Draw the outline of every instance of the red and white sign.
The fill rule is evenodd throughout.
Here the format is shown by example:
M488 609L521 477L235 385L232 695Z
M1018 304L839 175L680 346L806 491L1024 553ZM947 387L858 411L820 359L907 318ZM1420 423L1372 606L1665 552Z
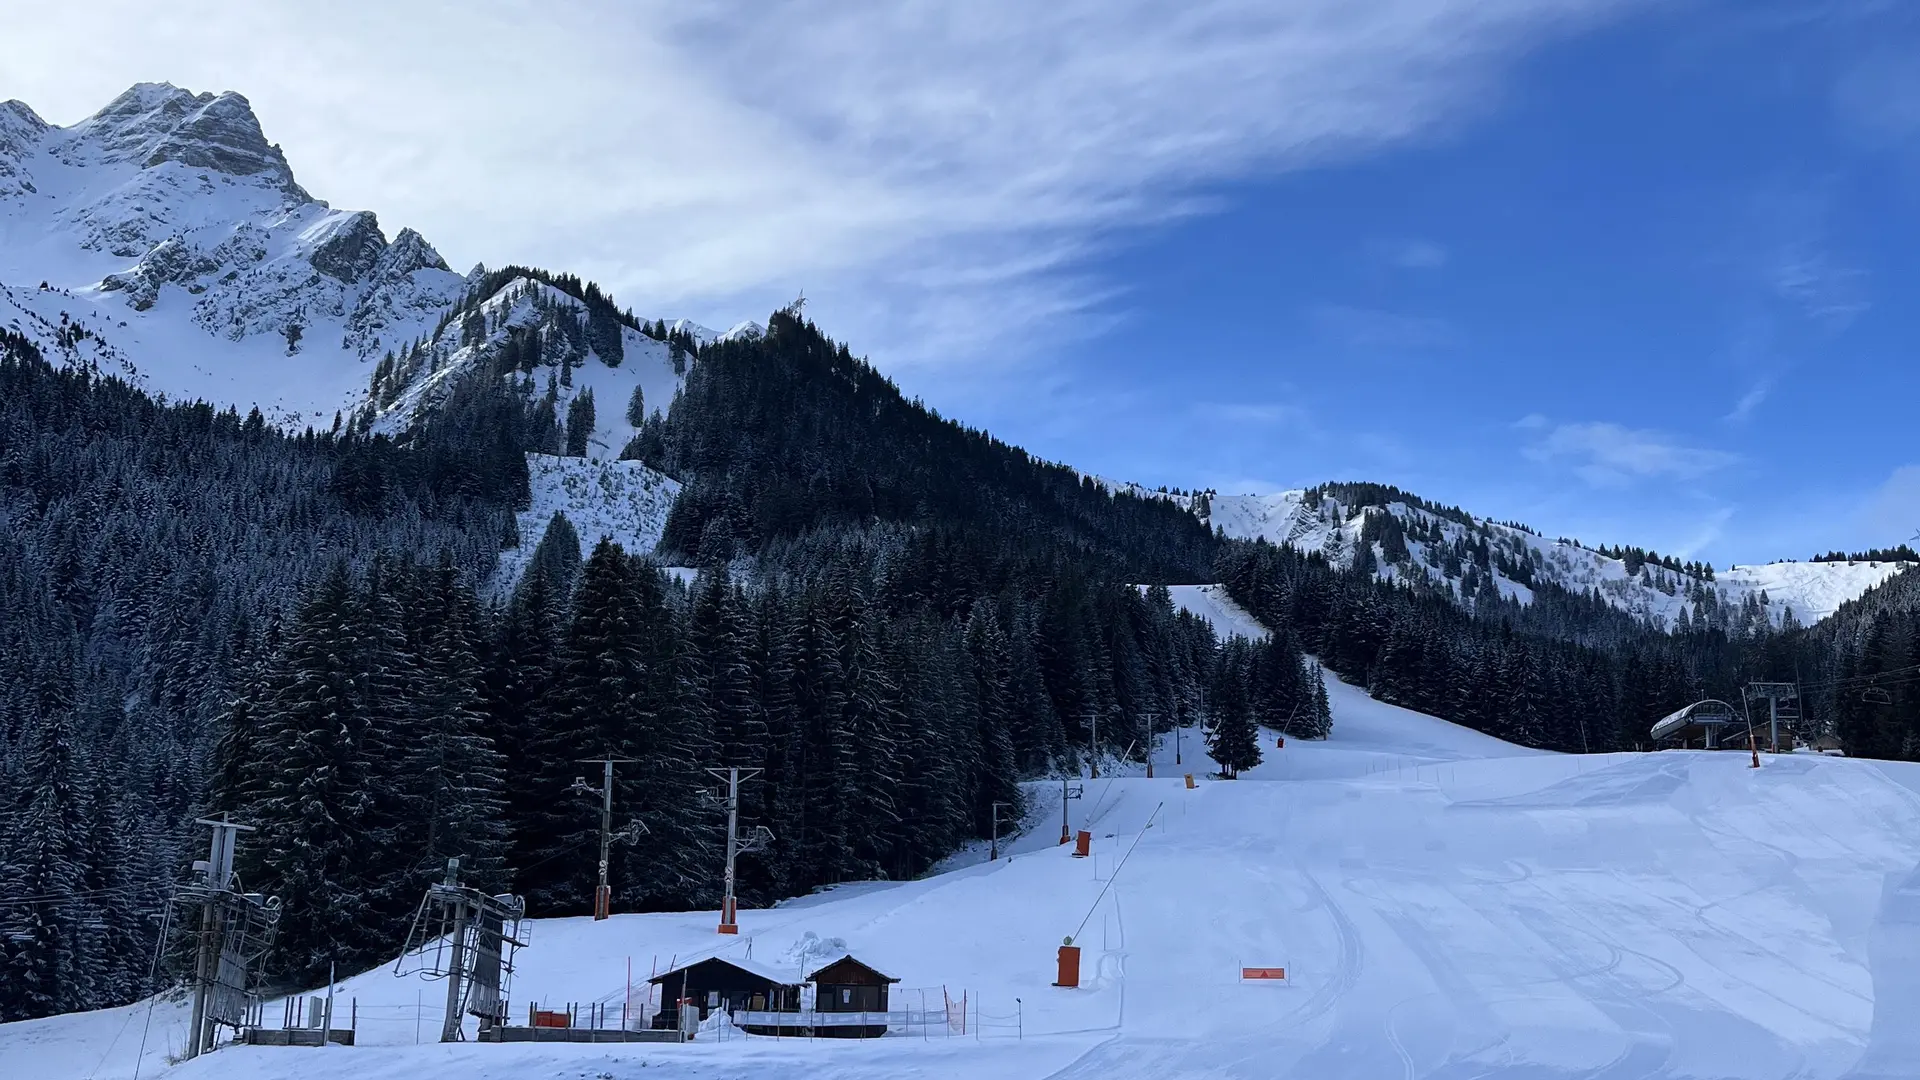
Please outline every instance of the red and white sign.
M1241 980L1246 981L1286 981L1287 976L1285 967L1241 967Z

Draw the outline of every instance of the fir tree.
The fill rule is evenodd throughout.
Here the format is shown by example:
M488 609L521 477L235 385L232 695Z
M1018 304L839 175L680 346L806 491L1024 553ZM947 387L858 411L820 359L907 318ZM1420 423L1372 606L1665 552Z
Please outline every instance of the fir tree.
M1207 730L1206 745L1209 754L1221 767L1221 777L1228 779L1236 778L1239 772L1259 764L1261 760L1257 728L1252 707L1250 682L1251 650L1245 638L1236 637L1229 640L1221 652L1212 697L1212 717Z
M578 457L588 456L591 437L595 428L595 408L592 390L590 386L572 398L568 405L566 417L565 456Z

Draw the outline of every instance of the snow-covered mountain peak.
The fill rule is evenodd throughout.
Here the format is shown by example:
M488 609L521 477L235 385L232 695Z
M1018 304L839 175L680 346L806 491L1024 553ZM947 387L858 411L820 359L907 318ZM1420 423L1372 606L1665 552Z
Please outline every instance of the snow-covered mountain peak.
M0 103L0 139L11 133L24 133L37 136L50 126L28 104L16 99L10 99Z
M269 141L245 96L195 92L165 83L140 83L88 118L68 127L50 125L22 102L0 103L0 325L33 338L50 358L123 376L152 391L262 411L282 425L327 424L339 412L390 422L440 398L454 370L482 370L512 335L513 358L539 394L554 373L562 410L575 391L599 382L596 452L615 455L636 430L623 420L636 386L652 411L668 406L692 352L713 341L760 330L750 322L723 334L687 322L647 324L618 311L598 288L565 275L452 271L435 247L410 227L389 238L372 210L337 210L300 188L281 149Z
M411 227L403 227L388 246L376 268L379 276L396 278L408 275L417 270L427 269L450 272L450 268L436 249ZM475 270L484 273L483 267Z
M234 92L196 94L167 83L139 83L129 89L97 113L67 129L55 153L69 165L130 162L146 170L168 162L238 177L260 177L298 202L311 201L295 182L290 168L279 147L268 142L247 98Z
M701 347L718 342L740 339L756 339L765 332L764 323L753 320L742 320L723 332L715 330L687 319L678 319L666 324L669 331L684 335Z
M197 93L164 83L141 83L70 128L49 125L23 104L0 105L0 323L32 336L55 359L99 366L160 392L245 407L257 405L282 424L327 422L336 411L351 408L367 379L360 365L427 334L469 285L418 232L403 228L390 242L373 212L336 210L301 189L279 147L269 142L245 96Z

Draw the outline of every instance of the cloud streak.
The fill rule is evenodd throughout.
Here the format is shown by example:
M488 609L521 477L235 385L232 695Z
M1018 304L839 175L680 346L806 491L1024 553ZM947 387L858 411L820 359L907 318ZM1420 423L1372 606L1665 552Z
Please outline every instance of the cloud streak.
M1390 267L1405 270L1435 270L1445 267L1450 260L1450 253L1446 247L1432 241L1414 238L1395 241L1378 241L1368 245L1368 252L1371 258Z
M1729 423L1744 423L1753 413L1769 396L1774 386L1775 380L1772 376L1766 376L1757 381L1749 390L1740 397L1733 407L1722 419Z
M1528 457L1541 462L1570 464L1576 474L1594 486L1617 487L1639 479L1696 480L1737 462L1737 455L1714 449L1687 446L1660 432L1634 429L1605 422L1547 424L1538 417L1530 417L1519 426L1542 434L1524 450Z
M1442 319L1381 309L1346 305L1326 304L1312 308L1308 315L1318 334L1327 341L1358 350L1400 353L1421 352L1443 348L1456 342L1458 335L1452 324Z
M1920 464L1897 467L1872 494L1859 515L1860 523L1879 544L1903 542L1914 536L1916 529L1920 529Z
M85 6L43 5L8 19L10 61L0 86L62 123L79 119L138 78L247 93L310 191L420 229L457 262L530 262L583 272L640 309L720 320L763 312L804 288L827 325L893 363L955 366L1010 343L1099 330L1112 288L1080 271L1090 255L1142 228L1204 210L1208 185L1338 159L1450 129L1486 103L1506 61L1619 9L1625 0L1301 0L1290 4L1211 0L1170 7L1138 0L871 5L625 2L402 5L346 0L320 19L307 4L189 0L164 6L108 0Z

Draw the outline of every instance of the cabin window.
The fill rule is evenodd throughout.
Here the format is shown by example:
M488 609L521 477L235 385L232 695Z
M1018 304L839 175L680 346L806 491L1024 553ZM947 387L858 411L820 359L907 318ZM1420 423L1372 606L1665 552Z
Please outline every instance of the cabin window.
M718 990L709 990L707 997L707 1004L710 1009L718 1006L720 996Z
M850 1004L852 1000L853 989L849 987L843 987L840 992L842 1004Z

